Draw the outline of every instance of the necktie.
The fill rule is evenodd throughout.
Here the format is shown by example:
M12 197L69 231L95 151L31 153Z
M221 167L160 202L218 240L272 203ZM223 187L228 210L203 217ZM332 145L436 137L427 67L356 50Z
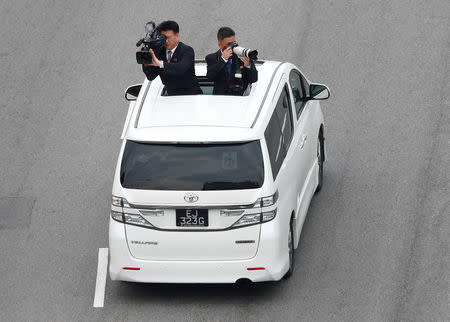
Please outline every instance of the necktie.
M230 57L227 62L227 66L226 66L228 74L229 75L231 75L231 65L232 61Z
M167 53L167 60L169 63L172 57L172 52L170 49Z

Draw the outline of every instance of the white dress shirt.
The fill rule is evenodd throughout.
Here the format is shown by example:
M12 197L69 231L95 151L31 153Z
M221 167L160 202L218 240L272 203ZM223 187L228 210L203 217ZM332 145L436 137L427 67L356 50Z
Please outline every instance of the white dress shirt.
M172 53L172 58L173 56L175 51L178 46L178 43L174 48L170 50ZM161 59L159 67L162 68L164 68L164 63ZM168 53L169 51L166 47L166 60L168 60Z

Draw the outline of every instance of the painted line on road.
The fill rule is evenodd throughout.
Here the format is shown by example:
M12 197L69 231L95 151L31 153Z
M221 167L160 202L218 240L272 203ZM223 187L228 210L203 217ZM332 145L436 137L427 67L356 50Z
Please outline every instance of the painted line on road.
M98 257L98 261L97 274L95 292L93 307L104 307L104 302L106 282L107 271L108 257L108 248L99 248Z

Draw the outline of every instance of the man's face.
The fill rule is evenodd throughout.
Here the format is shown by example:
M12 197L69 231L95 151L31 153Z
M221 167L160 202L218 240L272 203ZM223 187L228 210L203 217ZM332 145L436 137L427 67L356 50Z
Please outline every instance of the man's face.
M236 41L235 38L235 36L233 36L225 38L221 40L220 39L218 45L221 50L223 50L227 48L228 48L228 43Z
M166 31L161 31L161 35L162 34L166 36L166 40L165 45L166 49L171 50L176 47L179 41L179 33L174 33L174 31L170 30Z

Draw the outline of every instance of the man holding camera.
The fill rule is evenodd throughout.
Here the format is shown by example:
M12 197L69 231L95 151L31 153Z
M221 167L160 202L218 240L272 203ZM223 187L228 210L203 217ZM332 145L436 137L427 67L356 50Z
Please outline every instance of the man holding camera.
M214 82L214 87L213 94L220 95L243 95L249 84L258 81L258 72L252 60L246 57L239 57L233 52L232 45L235 41L235 33L230 27L223 27L218 30L217 36L218 40L219 51L206 56L207 68L207 78Z
M174 21L164 21L159 26L160 31L166 38L165 45L155 52L151 49L148 50L152 56L152 64L143 64L143 71L150 81L154 79L159 75L166 88L168 96L177 95L188 95L203 94L197 80L194 67L194 52L193 48L179 41L179 25Z

